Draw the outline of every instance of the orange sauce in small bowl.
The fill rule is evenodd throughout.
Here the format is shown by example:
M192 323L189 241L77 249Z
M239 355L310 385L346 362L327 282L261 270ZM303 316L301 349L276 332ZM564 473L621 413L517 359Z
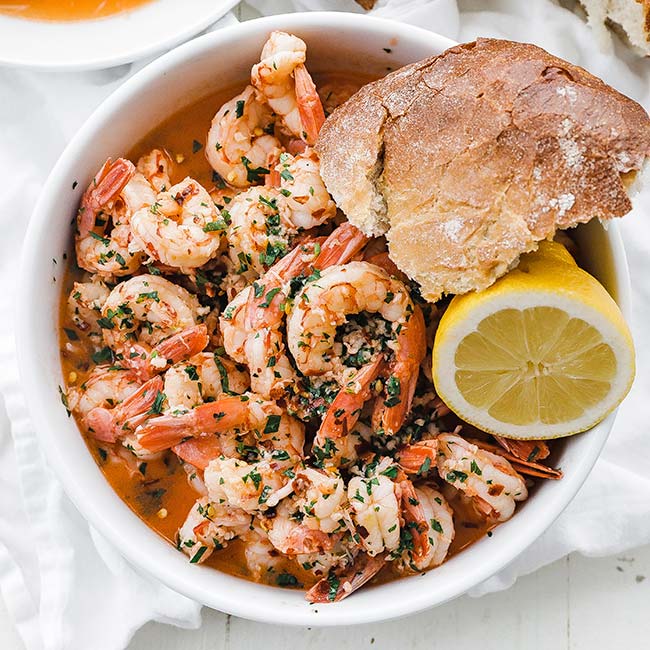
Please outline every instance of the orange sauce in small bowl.
M153 0L0 0L0 13L14 17L33 20L60 21L76 21L98 19L125 12L148 3Z

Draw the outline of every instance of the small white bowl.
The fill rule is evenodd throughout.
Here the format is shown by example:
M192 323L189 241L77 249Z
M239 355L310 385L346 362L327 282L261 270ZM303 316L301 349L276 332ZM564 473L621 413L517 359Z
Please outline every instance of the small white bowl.
M301 592L255 584L191 563L149 528L114 493L90 455L74 421L66 416L57 388L62 385L57 324L64 251L71 251L72 221L84 188L104 159L121 155L154 126L179 109L221 87L228 87L246 77L271 29L283 29L301 36L308 44L308 64L311 70L348 70L375 73L440 53L453 43L429 31L390 21L343 13L310 13L271 17L244 23L204 36L165 55L133 77L103 103L74 137L51 173L30 222L23 255L17 322L18 348L24 391L30 398L31 415L48 460L81 513L134 564L176 590L211 607L243 617L276 624L313 625L341 625L372 622L407 615L457 597L507 565L543 533L576 494L594 464L614 422L614 414L587 433L569 439L560 447L558 462L565 474L563 480L543 482L511 520L498 527L491 538L484 538L433 571L379 586L367 587L338 604L309 605ZM629 312L629 282L623 246L615 223L605 230L596 221L575 230L589 270L603 282L627 316Z
M177 0L153 0L148 3L124 12L93 20L57 21L34 20L0 14L0 64L51 70L85 70L111 67L138 60L170 48L201 32L228 12L240 0L194 0L180 4Z

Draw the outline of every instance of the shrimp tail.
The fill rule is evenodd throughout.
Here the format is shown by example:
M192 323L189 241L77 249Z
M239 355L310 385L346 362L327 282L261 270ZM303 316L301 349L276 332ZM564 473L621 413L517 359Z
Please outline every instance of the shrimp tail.
M316 141L321 128L325 120L325 116L323 107L315 85L304 64L300 64L294 69L295 92L299 112L304 131L304 137L308 144L314 144Z
M339 392L332 402L325 415L317 435L317 440L321 447L326 439L339 438L351 432L359 417L364 404L370 397L372 390L372 384L378 375L383 363L383 355L379 355L373 362L363 367Z
M172 364L185 360L203 351L209 342L209 337L207 327L204 323L188 328L172 336L158 344L154 349L158 354Z
M408 475L422 475L426 474L429 468L435 468L438 449L438 443L436 439L431 439L404 446L399 449L396 455L400 466Z
M187 438L192 436L193 434L189 428L187 420L182 416L176 416L167 414L150 419L141 427L136 432L137 438L140 445L144 448L153 453L159 452L181 444Z
M561 479L563 475L562 471L556 469L544 464L521 459L520 457L503 449L499 446L491 444L482 440L474 439L467 439L467 441L482 449L500 456L511 463L514 470L522 474L538 478L557 480ZM540 441L529 441L539 444Z
M412 536L413 542L414 556L418 559L425 557L429 551L430 545L428 533L429 527L422 505L419 500L413 484L410 480L406 479L398 483L402 513L405 524Z
M403 326L397 339L399 347L391 371L393 394L389 394L388 399L381 396L377 399L373 415L373 425L391 434L397 433L402 426L411 408L419 374L419 367L426 353L426 330L421 309L416 305L407 324Z
M163 380L159 377L153 377L120 404L112 409L97 407L91 410L86 416L86 423L90 434L95 438L104 442L114 443L125 433L133 430L150 415L150 410L163 387Z
M217 435L195 438L185 441L172 447L172 451L181 459L199 469L205 470L211 460L220 456L223 452L222 445Z
M157 345L150 351L142 345L137 343L130 344L127 351L123 353L124 361L137 375L142 380L147 380L156 375L161 373L175 363L188 359L202 351L208 345L209 338L206 324L200 324L186 329L171 336Z
M237 426L243 426L249 416L249 397L241 395L232 395L196 407L190 411L178 415L166 414L149 420L136 432L140 445L152 452L161 451L180 444L187 438L200 437L229 430Z
M113 162L109 157L94 178L82 198L79 221L79 233L81 237L85 237L95 227L96 212L119 195L135 173L135 166L127 159L119 158Z
M324 603L341 601L372 579L384 567L386 560L385 554L372 557L364 553L358 556L350 567L342 572L333 571L326 577L317 582L305 595L306 600L312 603Z
M333 231L325 241L321 247L321 251L314 263L314 268L321 270L333 265L343 264L351 260L368 242L369 238L365 235L357 228L349 222L344 222Z
M548 444L542 440L514 440L495 435L494 437L498 443L502 446L505 451L524 461L531 462L547 458L550 454L550 450Z

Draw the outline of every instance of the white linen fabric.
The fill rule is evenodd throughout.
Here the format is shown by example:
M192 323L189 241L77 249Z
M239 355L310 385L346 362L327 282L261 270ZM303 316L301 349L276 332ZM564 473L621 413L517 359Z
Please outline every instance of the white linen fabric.
M78 515L44 461L25 407L30 394L19 387L12 327L14 277L25 227L42 183L64 146L93 108L142 64L91 73L43 73L0 68L0 174L5 188L0 206L0 486L0 590L28 650L66 650L70 648L123 649L135 630L150 619L186 627L200 626L200 606L133 568ZM650 210L650 191L638 195L635 210L621 222L632 275L634 309L632 326L637 348L638 374L633 390L621 408L611 436L596 467L570 507L539 540L506 569L471 592L476 595L508 587L518 578L574 550L589 555L605 555L650 542L650 482L639 459L650 457L650 400L650 334L645 326L650 320L650 220L644 217ZM372 14L402 20L464 42L483 35L532 42L595 73L650 109L650 64L615 42L599 45L581 18L548 0L379 0ZM361 12L353 0L254 0L249 3L262 13L325 9Z

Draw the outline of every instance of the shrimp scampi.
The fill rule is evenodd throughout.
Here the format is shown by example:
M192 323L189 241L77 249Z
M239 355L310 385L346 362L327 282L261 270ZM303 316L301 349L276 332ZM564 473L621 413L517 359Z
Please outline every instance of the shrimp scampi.
M428 303L416 282L397 266L386 236L368 237L347 219L330 194L331 156L323 146L329 126L324 119L366 83L361 77L310 66L305 42L293 34L272 31L241 86L222 95L208 94L194 106L173 115L122 156L109 159L97 170L79 170L93 181L78 189L80 207L75 215L74 262L62 280L61 320L62 402L75 419L99 467L126 502L151 528L175 545L186 561L266 584L305 590L305 599L316 604L342 601L366 585L429 572L512 516L540 480L561 478L563 472L550 466L558 450L551 441L510 439L468 425L447 405L434 350L454 303L447 298ZM379 173L384 151L366 175L381 200L386 179ZM339 164L364 167L363 151L352 149ZM343 108L330 119L341 120Z

